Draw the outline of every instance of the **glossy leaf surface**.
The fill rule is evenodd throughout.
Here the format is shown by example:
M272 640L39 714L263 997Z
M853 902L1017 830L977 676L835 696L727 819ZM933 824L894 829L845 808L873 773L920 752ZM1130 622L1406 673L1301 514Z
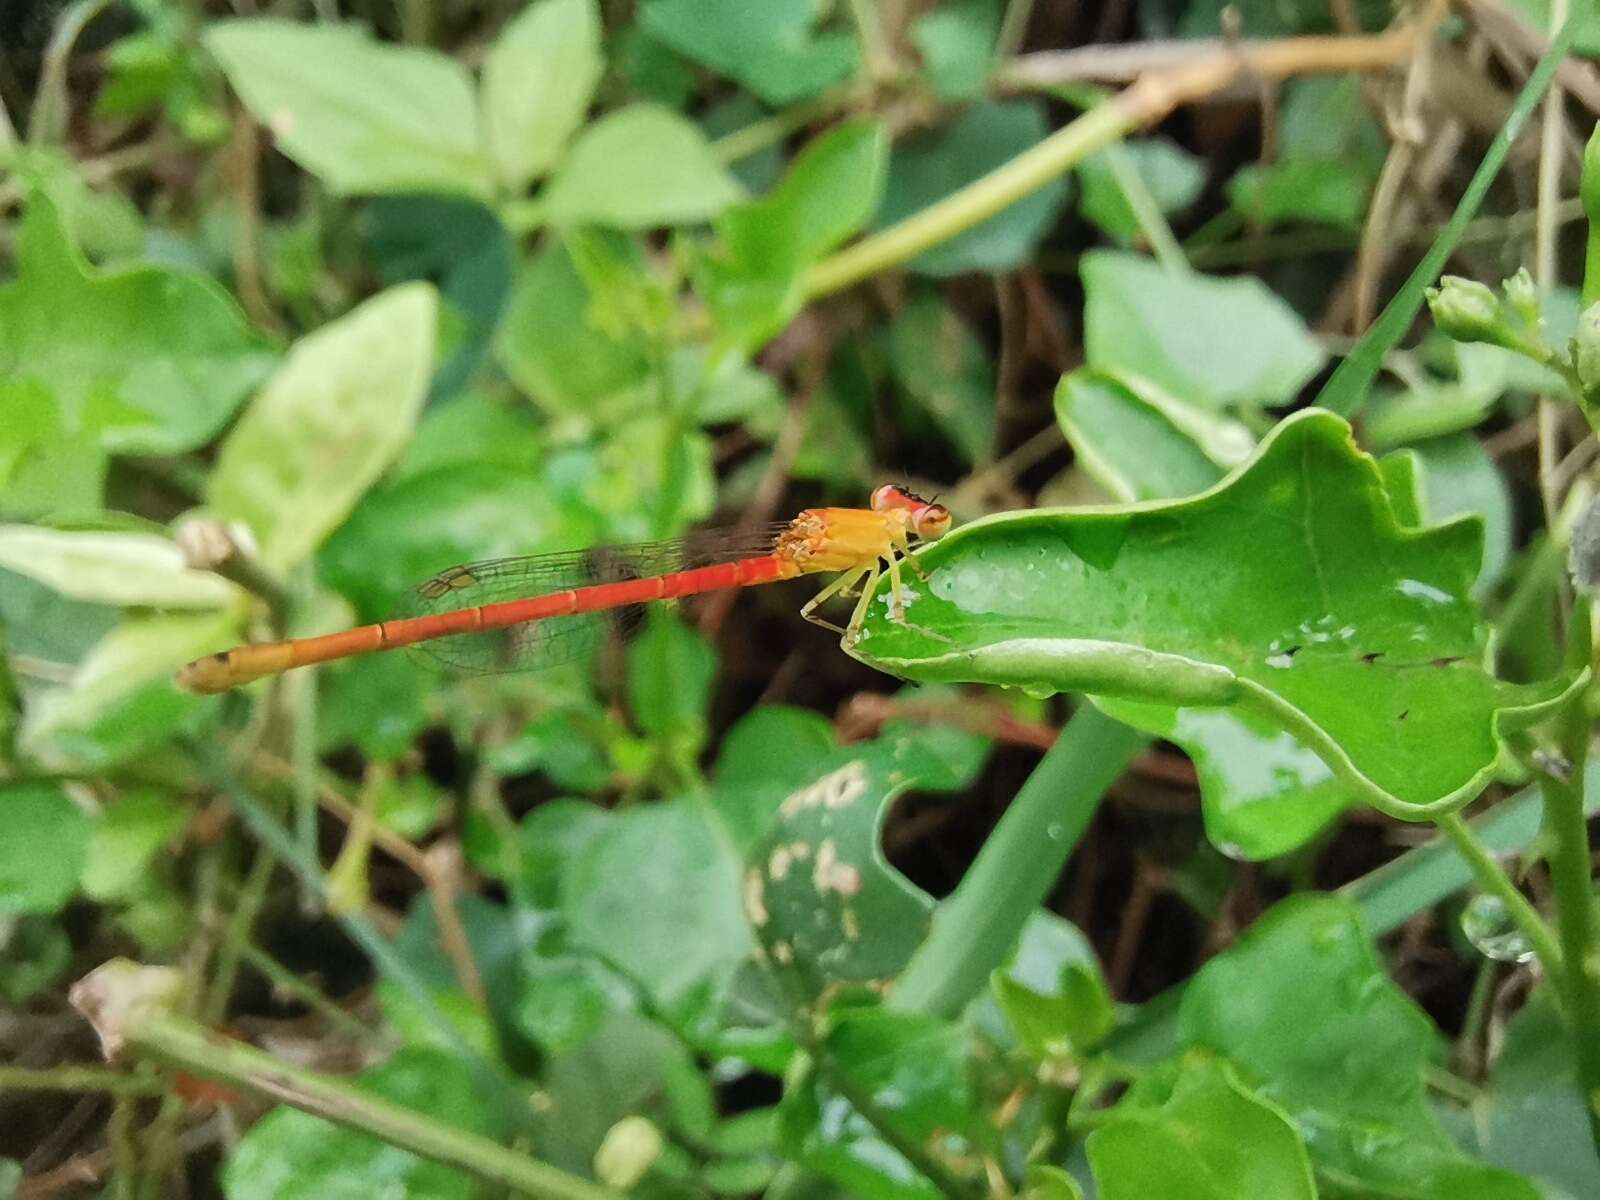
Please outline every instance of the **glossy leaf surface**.
M1470 519L1423 530L1401 525L1375 462L1355 449L1344 421L1315 409L1280 423L1252 460L1214 489L1186 500L1097 510L1047 510L997 517L960 528L918 556L930 582L909 579L908 626L890 620L887 586L880 580L856 653L865 661L913 679L1004 683L1037 691L1074 690L1173 705L1241 706L1284 728L1319 755L1343 783L1368 803L1409 820L1459 806L1475 795L1494 769L1499 730L1535 719L1572 681L1517 686L1496 679L1483 667L1487 630L1469 597L1481 553L1481 528Z

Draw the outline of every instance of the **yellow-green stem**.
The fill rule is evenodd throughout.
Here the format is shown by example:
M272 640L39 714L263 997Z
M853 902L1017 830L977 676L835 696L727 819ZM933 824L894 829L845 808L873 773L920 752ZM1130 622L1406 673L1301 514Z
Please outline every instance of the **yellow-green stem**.
M346 1081L293 1066L241 1042L215 1036L197 1024L164 1012L150 1011L123 1030L130 1050L185 1072L229 1083L373 1136L402 1149L461 1168L490 1183L530 1196L560 1200L621 1200L619 1194L510 1149L489 1138L445 1124L428 1115L385 1100Z
M1049 182L1100 148L1122 137L1139 122L1130 108L1113 101L1089 111L1038 144L989 173L912 216L814 265L803 282L806 299L814 299L843 289L880 272L899 265L991 217Z

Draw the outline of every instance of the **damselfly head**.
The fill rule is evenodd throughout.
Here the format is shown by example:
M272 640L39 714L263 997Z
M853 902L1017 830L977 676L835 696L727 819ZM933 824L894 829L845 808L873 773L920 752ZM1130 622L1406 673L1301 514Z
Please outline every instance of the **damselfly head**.
M925 500L903 485L886 484L873 491L870 503L873 510L880 512L898 511L905 514L907 526L921 540L927 541L939 538L949 529L952 519L950 512L942 505Z

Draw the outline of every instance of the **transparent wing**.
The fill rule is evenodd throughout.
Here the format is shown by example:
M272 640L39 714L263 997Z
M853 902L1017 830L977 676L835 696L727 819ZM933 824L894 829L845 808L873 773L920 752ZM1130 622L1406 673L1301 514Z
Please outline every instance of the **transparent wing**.
M770 553L784 524L742 529L707 531L672 540L536 556L496 559L450 567L416 587L401 616L423 616L721 564ZM460 672L487 673L542 669L588 656L612 639L626 640L643 622L644 605L632 604L599 611L550 618L497 629L432 639L409 647L418 657Z

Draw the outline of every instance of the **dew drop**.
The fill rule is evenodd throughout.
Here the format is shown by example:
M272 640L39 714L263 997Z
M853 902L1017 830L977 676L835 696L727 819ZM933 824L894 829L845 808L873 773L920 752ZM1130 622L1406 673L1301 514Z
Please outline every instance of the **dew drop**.
M1479 952L1496 961L1524 963L1533 958L1533 950L1526 937L1516 925L1502 900L1496 896L1480 893L1471 899L1461 914L1460 924L1463 933Z

